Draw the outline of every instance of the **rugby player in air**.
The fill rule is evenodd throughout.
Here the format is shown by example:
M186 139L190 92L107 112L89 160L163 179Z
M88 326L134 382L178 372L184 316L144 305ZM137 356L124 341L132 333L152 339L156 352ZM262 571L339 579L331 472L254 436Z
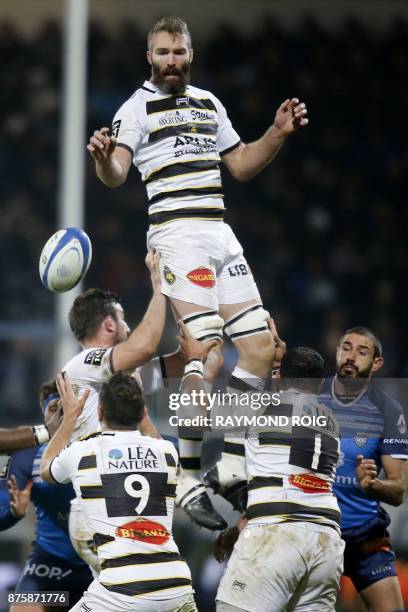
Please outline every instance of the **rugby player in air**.
M185 22L177 17L163 17L149 31L147 43L147 60L151 68L151 75L115 113L111 131L106 126L94 131L86 147L95 161L97 176L109 187L118 187L126 181L132 163L137 167L146 186L149 210L148 248L159 251L163 293L169 298L176 317L186 323L194 337L201 340L228 335L238 351L238 361L229 381L230 392L239 393L248 388L263 388L265 379L269 378L273 361L274 343L268 328L269 314L263 308L260 295L240 244L229 226L223 220L225 211L220 166L221 160L235 179L242 181L250 180L272 161L289 135L308 124L306 105L297 98L286 99L279 107L271 126L257 141L245 144L233 128L223 105L213 93L190 85L190 69L193 58L191 35ZM179 443L181 459L190 468L178 485L179 502L183 506L202 494L204 489L199 480L201 439L181 439ZM238 481L245 477L239 455L242 444L235 438L227 440L229 452L225 454L226 472L218 474L220 482L236 472Z

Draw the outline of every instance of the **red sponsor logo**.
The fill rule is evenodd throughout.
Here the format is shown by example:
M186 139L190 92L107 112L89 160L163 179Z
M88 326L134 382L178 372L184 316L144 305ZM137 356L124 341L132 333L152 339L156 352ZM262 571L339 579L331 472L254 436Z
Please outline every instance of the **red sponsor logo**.
M168 541L170 537L170 534L164 526L159 523L141 517L135 520L117 528L116 533L117 536L134 540L137 540L153 544L160 545Z
M199 267L187 273L187 278L193 283L201 287L210 288L214 287L216 283L216 277L212 270L208 268L204 267Z
M306 493L325 493L331 491L331 487L330 483L324 480L313 475L307 474L293 474L289 476L288 480L290 484L301 489Z

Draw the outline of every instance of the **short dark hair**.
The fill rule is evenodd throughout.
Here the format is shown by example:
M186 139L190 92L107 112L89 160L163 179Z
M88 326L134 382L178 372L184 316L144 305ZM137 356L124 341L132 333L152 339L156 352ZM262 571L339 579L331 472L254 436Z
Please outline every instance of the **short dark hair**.
M382 357L382 345L380 341L376 335L368 327L362 326L355 326L345 331L339 340L338 345L339 346L341 345L346 335L354 333L358 335L364 336L371 340L373 344L374 352L374 358Z
M111 316L116 319L115 304L120 303L120 299L116 293L93 288L90 288L76 298L69 312L69 321L70 327L76 339L80 342L87 338L91 338L95 334L106 317Z
M175 16L166 16L158 20L149 31L147 41L148 45L148 49L151 50L152 40L153 35L159 32L164 31L169 33L175 35L185 36L187 40L190 50L192 47L191 35L188 28L187 24L180 18Z
M325 363L323 357L316 351L310 348L304 347L296 347L287 351L283 356L280 369L280 373L281 379L298 379L292 384L297 388L307 391L314 392L318 392L319 387L323 378Z
M141 387L135 378L122 372L116 372L108 381L103 384L99 393L99 400L103 410L103 417L105 424L113 429L116 427L127 427L136 429L143 417L144 411L144 399Z
M55 379L42 383L39 389L38 397L40 406L44 412L44 405L48 397L53 394L58 394L58 390Z

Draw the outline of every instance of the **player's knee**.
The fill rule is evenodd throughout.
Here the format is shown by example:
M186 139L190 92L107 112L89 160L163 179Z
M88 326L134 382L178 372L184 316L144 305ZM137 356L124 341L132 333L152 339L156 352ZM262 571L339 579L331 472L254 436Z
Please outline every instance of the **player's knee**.
M202 341L217 338L222 340L224 320L223 320L216 311L201 311L199 312L192 313L183 317L183 321L189 329L189 331L194 338Z
M234 342L240 356L246 360L253 360L254 363L262 363L271 367L273 360L275 348L272 336L269 330L268 321L270 317L269 313L263 308L261 304L247 307L226 321L224 327L224 331L230 338Z

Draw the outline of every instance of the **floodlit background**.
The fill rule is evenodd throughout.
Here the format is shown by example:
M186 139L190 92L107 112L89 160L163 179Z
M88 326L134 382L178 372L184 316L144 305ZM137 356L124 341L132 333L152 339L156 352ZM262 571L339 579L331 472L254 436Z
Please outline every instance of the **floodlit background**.
M236 183L224 172L227 218L242 243L265 303L288 345L309 345L323 352L331 373L336 342L344 328L361 324L371 326L383 341L385 357L384 377L408 377L408 340L406 286L408 263L406 194L408 170L407 138L408 4L398 0L288 0L282 3L271 0L176 1L90 0L87 76L87 124L82 147L93 130L110 123L117 108L150 75L145 58L147 29L163 14L175 13L189 22L195 50L191 81L200 87L212 90L225 105L233 124L245 142L258 138L273 120L275 111L284 98L296 96L308 103L310 127L293 136L270 167L249 184ZM40 382L53 376L59 366L56 347L61 330L57 331L55 297L43 288L38 277L38 257L45 241L58 227L57 205L60 195L60 162L63 96L63 46L64 0L16 0L0 3L0 182L1 186L0 245L2 299L0 303L0 427L40 421L36 395ZM134 168L125 186L111 191L96 180L91 159L85 156L85 228L93 242L94 258L84 285L113 289L122 296L130 324L136 324L150 297L149 279L144 267L147 208L145 191ZM211 533L198 530L179 515L176 530L183 552L193 569L200 611L209 612L222 569L211 556ZM13 587L30 542L32 523L27 519L11 531L0 533L0 589ZM402 561L408 552L403 509L394 516L393 539L402 560L401 574L408 601L408 571ZM162 349L175 347L174 328L170 323ZM359 610L348 590L344 596L344 610Z

